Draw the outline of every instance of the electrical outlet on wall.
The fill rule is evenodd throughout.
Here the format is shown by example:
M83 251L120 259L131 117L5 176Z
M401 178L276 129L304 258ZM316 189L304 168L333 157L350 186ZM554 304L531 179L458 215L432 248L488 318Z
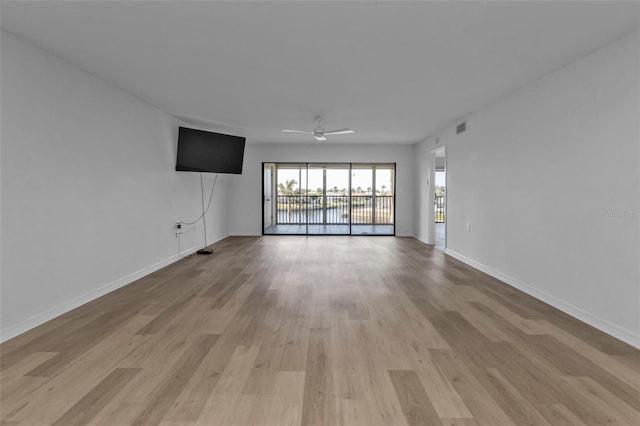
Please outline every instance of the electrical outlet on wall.
M470 232L471 228L471 226L469 222L467 222L466 225L466 231L469 232Z

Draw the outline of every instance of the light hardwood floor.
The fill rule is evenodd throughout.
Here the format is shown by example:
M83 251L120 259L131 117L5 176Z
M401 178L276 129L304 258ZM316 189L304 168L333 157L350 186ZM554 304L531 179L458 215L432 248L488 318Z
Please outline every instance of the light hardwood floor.
M640 425L640 356L637 350L412 239L388 237L280 237L231 237L215 245L214 256L191 256L1 345L1 424L193 425L511 425Z

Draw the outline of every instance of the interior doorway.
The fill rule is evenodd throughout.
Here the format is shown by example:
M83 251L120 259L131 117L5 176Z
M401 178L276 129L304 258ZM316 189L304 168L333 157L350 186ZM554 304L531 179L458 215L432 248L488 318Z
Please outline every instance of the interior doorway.
M446 147L442 147L432 151L432 159L431 164L432 176L431 180L433 184L430 192L430 196L433 201L433 205L431 229L432 241L437 249L444 251L447 247L446 240L447 204L447 181L446 158Z

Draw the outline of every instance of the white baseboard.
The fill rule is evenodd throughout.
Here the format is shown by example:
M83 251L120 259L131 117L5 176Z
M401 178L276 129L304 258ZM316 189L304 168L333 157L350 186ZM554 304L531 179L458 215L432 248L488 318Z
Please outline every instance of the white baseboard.
M111 282L99 288L93 290L47 310L43 312L36 314L16 324L3 328L0 332L0 342L6 341L14 337L38 326L50 320L74 309L104 295L120 288L156 271L171 264L196 251L204 247L200 244L189 249L181 251L180 255L176 254L168 258Z
M572 304L520 281L450 249L446 249L444 253L501 281L562 311L604 332L637 348L640 348L640 335L596 316Z

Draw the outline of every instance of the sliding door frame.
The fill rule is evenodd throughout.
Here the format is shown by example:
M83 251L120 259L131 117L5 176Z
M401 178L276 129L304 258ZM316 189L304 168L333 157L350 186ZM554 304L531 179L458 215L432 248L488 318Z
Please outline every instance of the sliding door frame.
M261 163L262 197L262 235L313 236L396 236L396 186L397 162L297 162L291 161L283 162L265 161ZM264 191L264 168L266 164L274 164L274 173L272 177L272 190L275 200L275 210L274 221L276 226L278 223L277 201L278 193L278 165L298 165L305 168L307 192L309 188L308 174L310 166L317 165L323 165L323 221L326 222L326 171L332 164L337 165L348 165L348 203L349 219L348 223L349 229L349 234L342 233L336 234L331 233L313 234L309 234L309 205L307 202L305 210L306 215L305 226L305 233L287 234L275 234L265 233L264 222L264 210L265 206ZM393 180L393 234L353 234L352 225L353 225L352 214L352 171L354 166L372 166L372 204L375 203L376 198L375 194L376 170L375 166L392 166L393 170L392 176ZM375 206L372 205L372 224L369 225L375 226ZM298 193L301 199L302 183L300 178ZM362 225L357 223L354 225Z

